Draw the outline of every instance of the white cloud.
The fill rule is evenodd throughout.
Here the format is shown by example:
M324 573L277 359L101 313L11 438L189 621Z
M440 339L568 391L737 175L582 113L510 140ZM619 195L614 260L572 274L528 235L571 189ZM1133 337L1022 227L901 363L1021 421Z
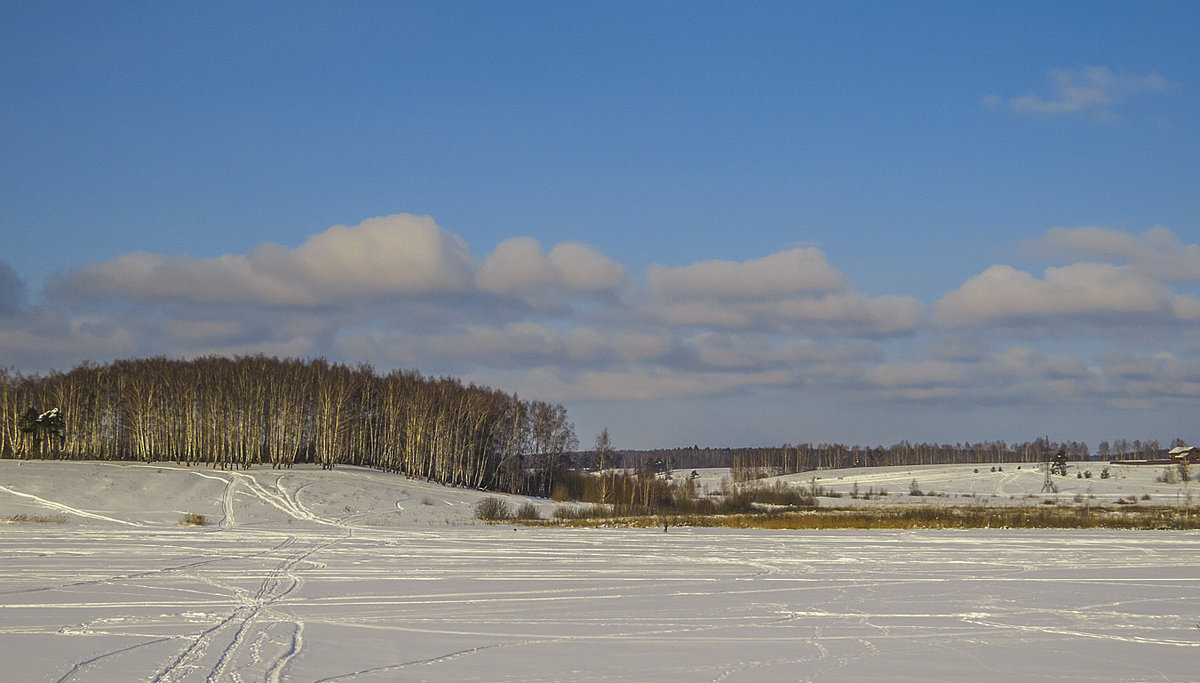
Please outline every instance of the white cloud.
M356 226L336 226L314 236L294 250L283 250L272 245L260 248L252 257L268 272L280 279L287 279L286 269L300 267L300 281L312 288L317 298L324 291L347 295L406 294L433 291L463 291L471 287L475 262L462 238L441 228L430 216L393 215L369 219Z
M1034 245L1039 249L1086 257L1111 259L1126 264L1148 277L1166 282L1200 281L1200 244L1184 244L1171 230L1157 226L1137 235L1100 227L1087 226L1074 228L1054 227Z
M1111 323L1123 321L1150 326L1200 319L1200 300L1185 293L1173 291L1170 284L1200 282L1200 244L1184 244L1173 232L1160 226L1135 234L1094 226L1054 227L1040 239L1024 246L1030 255L1084 259L1066 266L1046 268L1041 278L1003 263L992 266L934 304L935 320L943 325L984 325L995 322L1012 323L1023 321L1088 320Z
M484 291L501 294L536 292L540 290L553 292L565 289L576 292L595 292L614 289L624 282L626 275L625 267L587 245L579 243L560 243L547 254L543 253L537 241L527 236L505 240L486 259L476 278L479 287Z
M1128 268L1109 264L1080 263L1059 268L1047 268L1042 279L1007 265L995 265L967 281L957 290L949 293L934 305L936 321L948 325L965 325L986 323L1000 319L1086 316L1101 317L1135 314L1169 316L1174 298L1166 288Z
M675 268L654 265L647 270L647 286L651 298L642 311L648 318L671 325L733 329L788 330L802 329L812 333L854 336L872 336L910 332L920 323L924 307L912 297L888 296L873 298L850 290L843 275L828 264L824 254L815 248L798 248L745 262L707 261Z
M1083 226L1074 228L1058 227L1050 228L1037 246L1063 250L1072 253L1111 258L1127 258L1141 250L1141 245L1136 236L1120 231L1094 226Z
M247 254L230 254L208 259L173 257L142 252L127 253L105 262L83 265L51 283L50 292L80 298L126 298L146 302L238 303L271 306L312 306L362 299L416 298L442 294L471 295L481 292L512 297L541 307L563 306L572 296L611 290L625 282L626 268L587 245L576 243L557 244L547 255L533 238L513 238L502 243L480 266L462 238L440 227L430 218L402 214L369 219L356 226L336 226L314 235L294 249L266 242Z
M815 248L797 248L761 258L742 262L711 260L680 267L651 266L647 272L647 286L654 297L665 299L708 297L720 299L738 299L786 296L800 293L809 294L841 290L846 284L843 275L829 265L824 254Z
M436 225L431 218L403 215L369 219L354 227L336 226L313 236L295 249L269 243L261 245L248 255L232 254L209 259L165 256L141 252L127 253L105 262L80 266L52 284L52 291L86 298L120 296L142 301L163 300L250 303L270 305L306 305L323 304L347 298L462 291L472 287L474 260L462 239Z
M1116 73L1104 66L1089 66L1077 70L1063 69L1053 69L1050 73L1053 82L1052 93L1047 96L1032 93L1009 99L1007 103L1010 109L1016 112L1052 115L1064 115L1082 112L1090 112L1104 116L1111 115L1112 105L1132 96L1163 91L1167 88L1167 81L1157 74L1137 75ZM984 103L990 106L999 106L1003 100L997 95L991 94L984 97Z

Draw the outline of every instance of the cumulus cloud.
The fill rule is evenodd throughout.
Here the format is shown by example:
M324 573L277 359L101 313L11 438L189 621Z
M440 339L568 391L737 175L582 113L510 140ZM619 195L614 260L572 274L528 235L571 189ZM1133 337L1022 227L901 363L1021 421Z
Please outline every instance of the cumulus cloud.
M843 275L829 265L824 254L815 248L798 248L761 258L740 262L712 260L674 268L653 264L647 271L647 285L652 295L664 299L688 299L698 297L709 297L721 299L741 299L785 296L800 293L817 293L841 290L846 284Z
M80 266L50 283L48 290L54 295L82 299L123 298L141 302L183 301L197 303L254 304L264 306L318 306L363 299L414 300L430 296L492 294L536 305L561 306L573 296L603 292L619 287L626 279L625 267L585 244L559 243L546 254L533 238L514 238L501 243L480 265L462 238L438 226L431 217L402 214L369 219L355 226L338 225L314 235L295 248L265 242L247 254L229 254L205 259L138 252L123 254L108 261Z
M622 284L626 277L625 267L587 245L579 243L561 243L552 248L549 254L544 253L536 240L528 237L518 237L501 242L486 259L476 278L478 285L483 291L500 294L533 294L566 290L574 292L597 292L614 289Z
M872 298L851 290L842 273L829 265L824 254L815 248L798 248L757 259L742 262L707 261L680 267L651 266L646 273L647 289L652 300L644 307L648 317L672 325L726 328L751 328L780 330L804 328L815 333L872 336L912 331L920 322L924 306L911 297L891 296Z
M1084 226L1075 228L1057 227L1051 228L1036 246L1064 251L1069 253L1110 258L1127 258L1140 250L1141 246L1140 241L1135 235L1102 227Z
M472 287L475 264L464 240L438 226L432 218L402 214L366 220L354 227L336 226L315 235L294 249L267 242L246 255L232 254L209 259L167 256L138 252L121 255L109 261L81 266L52 284L51 291L87 298L121 296L141 301L176 299L197 302L232 302L271 305L319 305L351 297L377 297L466 290Z
M1167 81L1162 77L1154 73L1143 75L1119 74L1106 67L1090 66L1075 70L1067 69L1051 69L1052 93L1047 96L1032 93L1007 99L1007 105L1013 112L1052 115L1066 115L1084 112L1090 112L1104 116L1111 115L1113 105L1131 96L1164 91L1167 87ZM995 107L1004 103L1004 99L995 94L984 95L983 101L986 105Z
M1042 279L1007 265L996 265L971 278L957 290L947 294L933 306L937 322L950 325L980 324L1000 319L1043 318L1052 316L1108 318L1124 315L1170 316L1175 298L1164 286L1145 277L1130 268L1108 264L1080 263L1058 268L1047 268Z
M1200 282L1200 245L1183 243L1173 232L1160 226L1135 234L1095 226L1069 228L1053 227L1040 239L1027 245L1027 251L1036 255L1080 259L1070 265L1046 268L1041 278L1006 264L995 265L975 276L934 304L935 320L944 325L983 325L991 323L1017 323L1022 321L1089 320L1099 323L1129 322L1141 325L1168 324L1200 318L1200 299L1172 289L1174 284Z
M1045 236L1034 245L1039 249L1087 258L1104 258L1128 265L1147 276L1167 282L1179 282L1200 281L1200 244L1185 244L1169 229L1157 226L1137 235L1100 227L1086 226L1072 228L1056 227L1049 230Z

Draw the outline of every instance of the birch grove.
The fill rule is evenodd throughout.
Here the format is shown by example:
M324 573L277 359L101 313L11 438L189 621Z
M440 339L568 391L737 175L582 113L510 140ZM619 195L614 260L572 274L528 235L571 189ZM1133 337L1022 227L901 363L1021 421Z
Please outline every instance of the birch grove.
M514 395L448 378L429 378L407 370L378 374L368 365L348 366L319 359L305 361L254 356L233 358L209 357L187 360L156 358L117 361L106 365L84 363L66 372L27 376L0 368L0 457L117 460L203 465L224 469L267 465L278 468L304 463L366 466L454 485L548 496L566 456L578 443L563 406L521 401ZM21 429L21 418L32 409L37 416L55 409L62 418L61 433L51 438L34 428Z

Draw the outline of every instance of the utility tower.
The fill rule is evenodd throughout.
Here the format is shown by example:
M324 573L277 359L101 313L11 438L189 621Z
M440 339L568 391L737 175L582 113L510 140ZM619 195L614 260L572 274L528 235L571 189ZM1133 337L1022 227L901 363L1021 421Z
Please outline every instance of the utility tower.
M1043 486L1041 490L1043 492L1058 493L1057 488L1052 479L1053 471L1053 467L1051 462L1045 462L1043 466L1044 472L1045 473Z

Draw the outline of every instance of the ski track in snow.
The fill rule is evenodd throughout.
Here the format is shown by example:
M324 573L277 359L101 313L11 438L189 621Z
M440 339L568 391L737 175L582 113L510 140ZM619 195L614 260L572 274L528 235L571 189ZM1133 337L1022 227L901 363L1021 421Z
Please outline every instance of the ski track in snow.
M196 471L191 473L201 477L221 481L225 485L221 499L223 516L219 523L220 528L227 530L235 528L237 525L235 511L235 498L239 479L236 477L228 477L228 478Z
M902 678L929 680L1193 680L1200 639L1200 536L1193 532L952 531L797 532L672 529L533 529L469 524L469 507L483 495L368 472L186 471L167 473L202 485L221 522L200 530L135 522L72 505L68 494L23 494L15 483L1 491L78 517L76 525L13 525L0 532L0 649L40 653L6 665L5 678L25 681L149 680L162 683L202 681L561 680L749 681ZM988 479L997 491L1013 491L1042 475L1015 471Z
M137 523L83 510L45 499L38 496L14 490L4 486L0 486L0 491L15 496L32 500L38 504L56 511L90 519L117 523L123 525L137 527L142 525Z
M1042 555L1069 538L1069 533L1040 539L1017 533L1001 533L1017 543L1017 558L996 552L992 538L967 534L878 534L862 549L851 534L772 538L768 535L678 530L666 537L640 530L573 531L488 528L438 534L368 531L381 539L352 538L346 533L255 534L239 543L276 541L259 554L231 555L221 561L174 570L228 605L223 612L187 601L154 603L152 611L202 609L216 618L190 635L155 633L154 619L126 624L141 640L79 658L54 680L90 680L112 670L138 672L133 663L175 641L174 654L143 676L155 681L387 680L415 668L432 671L417 677L492 681L529 653L554 652L553 661L569 661L595 650L633 653L590 663L594 671L564 677L580 680L627 679L654 652L684 652L650 667L648 675L664 680L761 680L789 676L793 680L818 680L881 672L899 652L915 650L923 656L981 660L995 678L1016 676L1020 665L1009 662L1015 652L1071 650L1090 640L1111 647L1149 648L1143 658L1122 658L1130 680L1157 670L1156 659L1172 660L1171 651L1194 652L1200 638L1187 639L1198 605L1200 578L1177 574L1144 576L1162 567L1137 564L1137 548L1156 545L1157 535L1113 534L1111 548L1095 547L1103 575L1071 576L1078 568L1050 562L1030 572L1025 554ZM1166 534L1167 545L1182 553L1161 566L1178 568L1200 545L1194 535ZM80 629L79 638L117 637L123 630ZM1049 599L1043 608L1014 600L1030 590ZM554 680L559 669L533 668L527 680ZM933 556L958 551L960 567L937 564ZM988 644L948 653L939 653L945 642ZM117 533L110 542L136 544L138 531ZM121 603L95 602L102 614L121 614ZM1163 680L1178 680L1178 668L1162 673ZM546 655L531 656L544 667Z
M284 555L261 581L255 594L247 598L242 590L229 586L240 598L241 604L225 619L215 627L202 632L180 656L151 680L164 683L183 679L205 659L217 638L217 631L233 631L226 642L222 635L219 655L206 679L210 683L226 680L243 681L242 669L257 670L265 668L266 672L261 678L277 682L289 662L301 651L304 622L287 618L279 612L272 612L267 620L261 619L265 610L271 605L285 598L302 583L297 568L311 555L338 542L341 538L300 544L296 536L290 536L272 550ZM339 527L349 538L350 528L342 522L322 518L313 513L300 502L299 493L308 483L290 492L283 484L286 474L275 476L269 487L251 475L233 472L222 498L225 515L221 525L224 530L235 527L234 496L238 482L244 484L254 498L286 514L292 519ZM266 630L275 630L282 622L290 625L291 637L284 643L273 640ZM264 642L285 648L276 656L265 659L262 653ZM246 680L254 680L260 677L252 675ZM244 646L252 641L253 647Z
M163 683L191 679L194 672L202 672L205 666L212 666L205 677L205 681L278 680L288 663L299 653L302 646L303 621L292 619L284 612L270 609L272 605L283 600L303 583L297 574L309 556L336 543L339 538L301 542L296 536L290 536L272 549L271 556L280 558L264 575L253 594L233 584L212 580L214 588L232 591L238 605L218 623L196 635L182 653L154 675L150 680ZM271 634L280 630L280 625L286 625L290 635L281 641ZM276 650L278 654L264 654L264 650Z

